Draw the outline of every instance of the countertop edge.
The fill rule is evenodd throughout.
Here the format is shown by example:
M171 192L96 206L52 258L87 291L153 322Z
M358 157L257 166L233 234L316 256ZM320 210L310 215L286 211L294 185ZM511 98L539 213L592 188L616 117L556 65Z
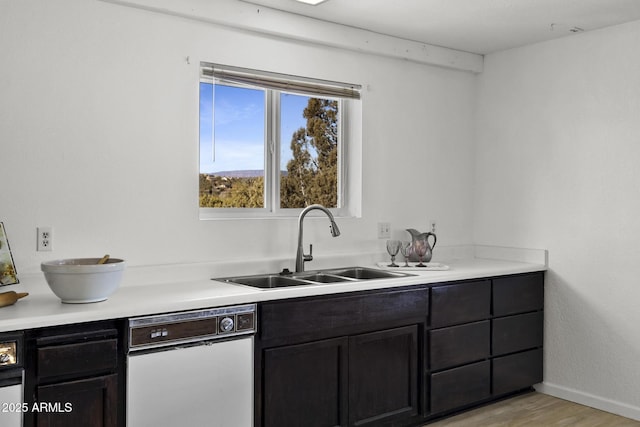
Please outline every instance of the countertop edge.
M419 272L412 276L400 278L364 281L349 283L325 284L264 290L212 280L208 278L151 285L122 287L106 301L87 304L64 304L50 292L37 292L11 306L0 308L0 332L23 330L52 326L132 317L160 313L192 310L230 305L344 293L417 285L425 285L542 271L547 269L547 264L489 259L474 258L469 260L456 260L449 262L450 270L442 271Z

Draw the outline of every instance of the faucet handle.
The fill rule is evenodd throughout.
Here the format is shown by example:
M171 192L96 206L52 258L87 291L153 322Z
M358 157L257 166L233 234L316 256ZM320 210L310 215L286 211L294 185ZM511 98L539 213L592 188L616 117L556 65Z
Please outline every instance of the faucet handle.
M311 243L309 246L309 254L303 254L303 261L311 261L313 260L312 251L313 246Z

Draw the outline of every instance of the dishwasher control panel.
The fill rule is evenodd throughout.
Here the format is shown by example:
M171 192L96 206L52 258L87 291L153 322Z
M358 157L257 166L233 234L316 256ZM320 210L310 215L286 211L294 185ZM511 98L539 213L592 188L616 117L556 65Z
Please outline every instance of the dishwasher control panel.
M194 342L226 338L243 335L254 334L256 330L256 304L251 304L244 305L180 312L139 317L129 319L129 350L133 351L172 345L186 344Z

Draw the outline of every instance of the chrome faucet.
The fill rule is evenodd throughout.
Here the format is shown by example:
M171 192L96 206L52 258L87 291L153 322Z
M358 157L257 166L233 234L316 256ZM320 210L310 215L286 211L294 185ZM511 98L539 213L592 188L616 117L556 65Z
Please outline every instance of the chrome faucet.
M319 204L312 204L307 207L300 213L298 221L298 239L295 271L300 272L304 271L304 262L313 260L312 251L312 245L310 245L310 251L308 255L304 254L303 243L303 221L306 214L312 210L320 210L326 214L330 221L330 231L332 236L336 237L340 235L340 231L331 212L323 206Z

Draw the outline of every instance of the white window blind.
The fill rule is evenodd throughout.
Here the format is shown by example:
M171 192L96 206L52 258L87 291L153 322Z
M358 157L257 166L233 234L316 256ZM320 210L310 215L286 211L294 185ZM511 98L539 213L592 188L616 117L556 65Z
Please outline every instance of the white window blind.
M325 96L347 99L360 99L361 85L314 79L277 73L250 70L241 68L208 63L201 63L201 81L211 83L215 82L241 85L254 86L296 94Z

